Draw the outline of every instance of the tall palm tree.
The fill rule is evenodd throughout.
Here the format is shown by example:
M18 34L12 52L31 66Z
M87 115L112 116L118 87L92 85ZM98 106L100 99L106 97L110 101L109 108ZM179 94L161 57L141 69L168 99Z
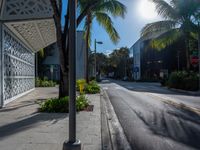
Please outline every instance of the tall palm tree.
M171 44L177 40L182 36L183 36L185 40L186 52L187 67L188 71L190 68L190 64L189 43L189 39L190 33L192 30L194 15L194 14L198 12L200 7L200 3L199 0L169 0L171 1L167 2L164 0L149 0L152 1L156 6L156 10L158 14L164 18L164 20L148 24L143 28L141 32L141 36L148 36L152 34L156 34L161 33L161 35L155 39L152 40L151 45L153 47L158 49L162 49Z
M88 51L90 46L91 40L91 35L92 23L94 19L104 28L110 37L111 40L115 43L117 43L120 38L118 33L114 27L113 24L112 20L110 16L116 17L119 16L123 18L125 15L126 11L126 7L121 3L117 0L99 0L98 4L97 4L92 8L88 10L85 21L85 26L84 24L85 30L86 49L85 58L85 69L86 75L85 73L86 81L89 82L88 67ZM81 11L84 10L87 5L87 3L91 3L89 2L94 0L80 0L80 9Z

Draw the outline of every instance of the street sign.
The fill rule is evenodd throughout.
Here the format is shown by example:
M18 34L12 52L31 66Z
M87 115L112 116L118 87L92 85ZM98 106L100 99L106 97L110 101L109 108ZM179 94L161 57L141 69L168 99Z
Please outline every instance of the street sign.
M139 67L134 67L134 72L139 72Z
M192 56L191 59L191 64L193 65L197 65L199 61L198 56Z

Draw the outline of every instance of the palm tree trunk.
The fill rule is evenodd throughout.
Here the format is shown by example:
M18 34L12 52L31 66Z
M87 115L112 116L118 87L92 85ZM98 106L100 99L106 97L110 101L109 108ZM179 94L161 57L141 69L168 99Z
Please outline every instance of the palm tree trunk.
M85 78L87 83L89 83L89 67L88 63L89 59L88 60L89 56L88 58L89 52L88 53L89 49L89 41L90 39L89 38L91 26L91 14L88 14L86 18L87 23L86 36L85 38L86 42L85 58Z

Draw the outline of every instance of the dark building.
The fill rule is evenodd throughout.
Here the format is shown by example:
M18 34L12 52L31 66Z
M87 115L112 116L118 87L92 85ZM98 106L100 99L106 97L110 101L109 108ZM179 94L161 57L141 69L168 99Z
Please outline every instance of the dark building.
M130 48L130 51L132 51L134 64L133 65L133 78L136 80L157 80L166 76L173 71L178 70L184 70L186 67L185 46L184 41L185 40L181 39L170 46L160 51L152 48L150 48L149 44L150 40L146 40L140 39Z

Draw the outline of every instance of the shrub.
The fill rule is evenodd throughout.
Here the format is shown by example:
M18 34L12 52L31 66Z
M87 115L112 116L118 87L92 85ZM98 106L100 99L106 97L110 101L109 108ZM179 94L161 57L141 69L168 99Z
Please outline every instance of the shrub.
M89 94L93 94L100 93L100 87L95 81L91 81L87 86L86 84L85 91L85 92Z
M87 106L88 108L89 104L88 100L85 95L81 95L77 97L76 102L76 107L77 111L79 111L84 110Z
M171 88L183 89L184 90L194 91L198 90L198 78L197 74L193 73L194 72L178 71L180 72L175 72L171 73L171 74L168 81L168 86Z
M167 86L168 84L168 79L166 78L164 78L160 80L161 86Z
M89 78L89 81L93 81L94 80L95 82L96 78L96 77L93 76Z
M54 113L58 112L62 113L70 111L68 109L69 102L69 98L67 97L66 97L59 99L57 98L49 99L41 104L40 109L40 111L45 112L50 112Z
M69 111L69 97L65 97L60 99L57 98L49 99L46 101L40 104L40 110L41 112L58 113L68 113ZM78 96L76 100L76 104L77 110L78 111L84 110L88 105L89 107L89 103L87 98L83 95L79 96Z
M56 84L57 83L50 80L48 80L45 76L44 79L36 78L36 79L35 83L36 87L54 87Z

